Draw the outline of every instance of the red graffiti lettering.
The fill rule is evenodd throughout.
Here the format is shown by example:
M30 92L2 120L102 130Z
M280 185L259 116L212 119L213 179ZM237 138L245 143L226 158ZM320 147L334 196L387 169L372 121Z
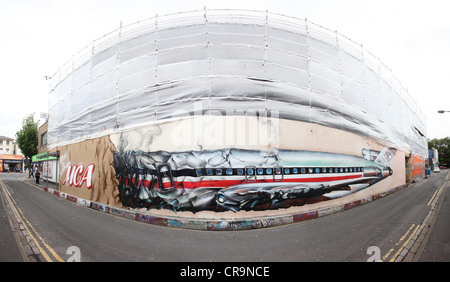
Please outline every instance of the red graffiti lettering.
M66 172L66 175L63 182L61 183L64 185L66 184L70 186L74 185L76 187L80 187L82 186L84 182L86 182L86 186L89 190L92 186L92 181L94 166L95 168L94 164L89 164L85 170L83 165L76 166L78 165L69 166Z

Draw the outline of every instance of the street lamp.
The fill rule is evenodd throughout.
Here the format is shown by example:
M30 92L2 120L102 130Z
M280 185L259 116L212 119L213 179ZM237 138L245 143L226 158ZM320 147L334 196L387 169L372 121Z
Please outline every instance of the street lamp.
M446 112L450 112L450 111L439 110L438 113L444 114L442 113Z

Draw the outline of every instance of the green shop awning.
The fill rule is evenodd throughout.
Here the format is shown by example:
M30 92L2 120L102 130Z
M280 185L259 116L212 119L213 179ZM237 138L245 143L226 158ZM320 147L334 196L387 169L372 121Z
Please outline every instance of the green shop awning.
M34 155L32 158L32 162L40 162L50 160L55 160L58 158L54 156L50 156L46 153L41 153L43 154Z

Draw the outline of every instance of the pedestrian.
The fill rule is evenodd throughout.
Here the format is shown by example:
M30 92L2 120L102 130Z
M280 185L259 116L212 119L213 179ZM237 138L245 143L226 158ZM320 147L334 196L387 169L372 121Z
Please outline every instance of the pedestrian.
M36 184L39 184L40 174L39 169L36 169L35 176L36 180Z
M32 167L31 170L31 176L34 177L34 175L35 167Z

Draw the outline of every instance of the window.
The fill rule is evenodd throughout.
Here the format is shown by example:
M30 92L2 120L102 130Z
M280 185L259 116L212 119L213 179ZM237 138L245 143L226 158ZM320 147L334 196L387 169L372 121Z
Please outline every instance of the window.
M43 132L45 133L41 134L40 146L44 146L47 145L47 132Z

